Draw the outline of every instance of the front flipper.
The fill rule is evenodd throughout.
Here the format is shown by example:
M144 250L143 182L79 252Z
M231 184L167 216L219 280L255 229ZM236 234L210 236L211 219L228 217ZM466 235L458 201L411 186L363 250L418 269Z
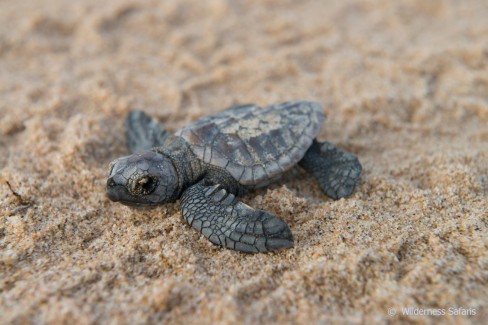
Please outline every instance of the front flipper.
M237 200L233 194L229 193L218 185L208 186L199 183L187 189L183 194L180 200L182 215L187 223L199 231L213 243L232 249L248 253L257 252L266 252L293 246L293 239L290 229L286 223L273 215L264 211L255 209Z
M131 111L128 115L125 122L127 142L131 153L136 153L148 150L155 147L161 146L168 135L168 132L162 128L160 124L154 119L142 111L135 111Z
M361 173L362 167L357 157L350 153L340 149L328 142L319 143L315 139L313 143L299 164L316 178L323 192L332 198L337 199L350 195L353 191Z

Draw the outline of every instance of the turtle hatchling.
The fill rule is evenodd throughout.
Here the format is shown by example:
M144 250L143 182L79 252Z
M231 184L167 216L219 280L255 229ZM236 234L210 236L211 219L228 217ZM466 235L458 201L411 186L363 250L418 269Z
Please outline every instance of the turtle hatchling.
M352 193L360 175L362 167L356 156L340 149L328 142L320 142L315 139L321 130L325 117L320 104L306 101L294 101L262 107L251 105L233 106L213 116L204 117L172 134L167 131L157 121L141 111L130 111L126 120L126 135L129 149L133 155L117 158L110 165L106 189L109 199L130 206L150 206L173 202L179 199L182 216L189 225L199 231L214 244L244 252L264 252L293 247L293 236L287 223L267 211L255 209L239 201L236 197L255 189L264 187L275 181L297 164L314 177L325 194L334 199L345 197Z

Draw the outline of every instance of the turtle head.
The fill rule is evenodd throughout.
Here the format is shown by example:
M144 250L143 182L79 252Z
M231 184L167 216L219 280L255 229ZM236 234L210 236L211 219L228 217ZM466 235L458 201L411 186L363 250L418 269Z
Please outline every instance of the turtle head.
M135 154L119 158L111 162L109 169L109 174L106 188L106 192L109 199L126 205L135 206L140 206L155 205L175 201L178 187L178 178L176 170L171 160L167 157L161 154L152 151L148 151L140 154Z

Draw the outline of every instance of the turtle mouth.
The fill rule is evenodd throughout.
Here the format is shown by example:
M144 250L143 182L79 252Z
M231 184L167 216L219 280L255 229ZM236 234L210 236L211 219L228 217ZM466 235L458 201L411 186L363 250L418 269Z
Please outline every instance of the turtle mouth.
M147 208L154 207L158 204L154 203L141 203L125 200L116 201L126 206L138 208Z
M119 188L107 188L106 192L107 196L111 201L120 203L127 206L134 207L146 207L155 206L158 204L151 202L138 202L135 200L131 200L127 198L127 194L125 188L121 187Z

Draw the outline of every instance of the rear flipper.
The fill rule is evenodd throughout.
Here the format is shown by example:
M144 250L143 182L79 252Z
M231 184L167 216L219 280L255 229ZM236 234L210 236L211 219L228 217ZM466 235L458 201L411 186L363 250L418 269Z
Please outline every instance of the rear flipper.
M131 111L128 115L125 122L126 132L128 147L131 153L136 153L148 150L152 148L161 146L168 135L168 132L154 119L142 111Z
M213 243L228 248L248 253L257 252L263 252L292 247L293 239L290 229L286 223L269 213L255 209L238 201L233 194L229 193L218 185L208 186L199 183L185 190L180 200L182 215L187 223L199 231Z
M339 149L329 142L318 143L315 139L314 142L300 162L299 165L312 174L317 180L322 191L332 198L337 199L350 195L353 191L358 181L362 168L357 157L352 154Z

